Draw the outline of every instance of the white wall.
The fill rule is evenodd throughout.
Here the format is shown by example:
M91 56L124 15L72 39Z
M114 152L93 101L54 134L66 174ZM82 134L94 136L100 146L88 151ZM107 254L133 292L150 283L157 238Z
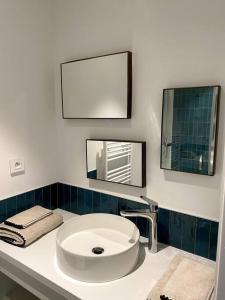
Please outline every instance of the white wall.
M225 193L223 193L223 204L221 208L222 213L221 214L219 232L219 237L217 255L217 271L216 298L218 300L222 300L224 299L224 295L225 275L225 229L224 231L225 225Z
M169 87L192 86L215 84L225 85L225 62L224 58L225 48L224 35L225 21L224 17L225 5L224 0L193 0L185 1L175 0L169 1L159 0L155 1L143 0L63 0L56 0L55 20L56 31L55 58L56 78L55 83L59 145L61 160L60 180L66 183L102 190L119 195L126 194L132 199L141 194L145 193L150 197L159 202L161 206L188 213L218 220L220 205L220 194L224 117L224 104L221 105L221 113L216 175L212 177L159 170L160 154L160 142L162 89ZM103 54L122 50L131 50L133 54L133 115L131 120L62 120L61 115L60 82L60 72L59 64L67 60ZM147 140L147 188L143 190L114 184L110 184L86 179L85 166L85 138L113 138L141 140ZM222 92L222 103L224 100L224 93Z
M223 300L224 298L225 275L225 179L224 181L225 175L225 160L223 163L221 193L221 197L222 201L220 209L220 222L218 238L217 255L217 274L215 291L216 293L215 299L218 300Z
M0 64L1 68L0 75L0 199L26 191L56 181L57 177L55 166L56 161L55 156L56 151L54 146L55 140L55 118L54 105L53 58L52 38L53 34L52 1L46 0L0 0ZM9 159L24 157L26 170L24 175L11 177L9 171Z
M212 177L165 171L159 169L162 89L167 87L216 84L225 85L224 36L225 20L223 16L225 5L224 0L207 0L191 1L115 0L0 0L0 24L1 32L0 59L1 66L0 81L0 199L59 180L63 182L103 191L136 199L141 194L146 194L159 202L161 206L176 210L217 220L219 216L221 173L224 130L224 94L222 90L222 99L216 176ZM133 115L131 120L62 120L61 115L60 76L59 63L67 60L113 52L130 49L133 53ZM141 189L86 179L85 150L85 138L101 138L147 140L147 189ZM16 157L25 157L26 174L16 177L10 177L8 159ZM55 93L57 120L55 125L55 117L53 95L53 52L55 56ZM55 143L55 129L57 125L58 148ZM53 23L53 10L55 18Z

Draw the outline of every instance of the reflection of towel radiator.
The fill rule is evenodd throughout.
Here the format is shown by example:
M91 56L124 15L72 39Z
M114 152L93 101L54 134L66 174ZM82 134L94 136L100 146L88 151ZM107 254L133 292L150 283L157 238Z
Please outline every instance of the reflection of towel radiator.
M131 143L121 142L105 142L104 145L104 149L103 154L104 152L105 168L105 180L110 181L121 183L131 183L131 172L132 160L131 162L132 154L132 145Z

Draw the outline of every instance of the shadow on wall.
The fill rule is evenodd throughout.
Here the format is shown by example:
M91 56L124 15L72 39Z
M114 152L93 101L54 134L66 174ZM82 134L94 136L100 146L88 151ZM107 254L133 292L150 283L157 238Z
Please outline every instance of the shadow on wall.
M197 174L191 174L183 172L175 171L169 171L163 170L164 174L164 178L166 181L170 181L184 184L189 185L199 186L206 187L210 187L214 189L219 189L220 187L220 181L219 181L217 176L216 175L212 177L212 176L201 175Z
M104 127L113 128L111 127L120 129L123 128L131 128L132 126L131 127L132 120L130 119L122 119L124 120L118 119L74 119L68 120L64 119L63 121L65 126L67 127L71 127L80 128L78 127L86 128L90 128L94 127L99 128L106 128Z
M113 184L110 182L101 181L95 180L89 180L89 188L93 189L97 189L106 191L110 193L118 193L126 195L126 198L129 194L131 197L132 198L139 197L142 195L146 196L146 188L139 188L125 185L121 184Z

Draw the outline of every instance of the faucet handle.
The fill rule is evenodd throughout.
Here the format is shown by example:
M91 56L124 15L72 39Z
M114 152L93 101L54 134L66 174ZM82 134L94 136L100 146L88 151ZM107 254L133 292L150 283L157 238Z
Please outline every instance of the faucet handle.
M149 205L150 212L158 212L158 204L157 202L150 199L145 196L140 196L140 198L146 201Z

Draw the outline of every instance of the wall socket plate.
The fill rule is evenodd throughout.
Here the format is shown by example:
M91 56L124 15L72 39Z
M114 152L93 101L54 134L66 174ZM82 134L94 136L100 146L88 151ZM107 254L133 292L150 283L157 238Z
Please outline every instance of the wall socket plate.
M16 159L10 159L9 162L10 168L10 172L11 176L19 175L24 173L25 172L25 168L24 159L20 158Z

